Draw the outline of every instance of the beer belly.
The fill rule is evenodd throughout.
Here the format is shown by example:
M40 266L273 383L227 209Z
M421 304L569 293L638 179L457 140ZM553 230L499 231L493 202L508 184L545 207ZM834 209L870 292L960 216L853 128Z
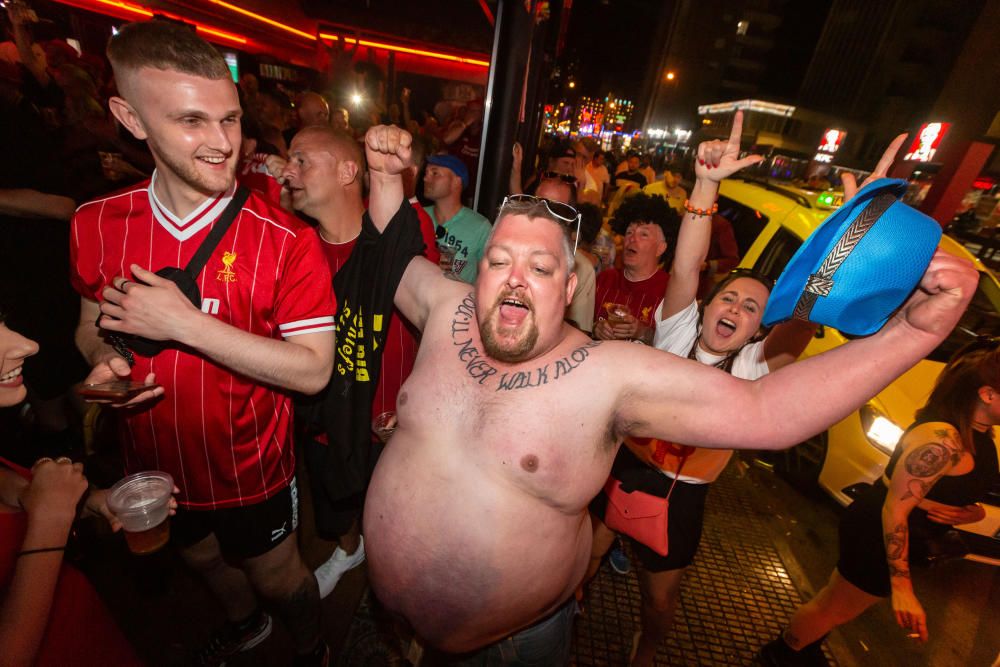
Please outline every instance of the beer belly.
M473 462L460 456L448 456L441 442L426 446L399 430L379 461L367 495L364 517L364 530L370 582L383 605L406 618L421 638L448 652L469 652L512 634L551 613L572 594L582 578L590 551L590 523L584 508L567 513L528 493L481 461Z

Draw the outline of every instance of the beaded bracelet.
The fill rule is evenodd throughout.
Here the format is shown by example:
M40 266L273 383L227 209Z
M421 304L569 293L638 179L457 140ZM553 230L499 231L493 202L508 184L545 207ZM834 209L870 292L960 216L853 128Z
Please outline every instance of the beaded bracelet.
M710 209L702 209L692 206L689 199L684 200L684 208L687 212L697 216L710 216L718 211L718 204L714 203Z
M58 547L53 547L30 549L21 551L17 553L18 557L25 555L29 555L33 554L50 552L65 551L67 547L65 545Z

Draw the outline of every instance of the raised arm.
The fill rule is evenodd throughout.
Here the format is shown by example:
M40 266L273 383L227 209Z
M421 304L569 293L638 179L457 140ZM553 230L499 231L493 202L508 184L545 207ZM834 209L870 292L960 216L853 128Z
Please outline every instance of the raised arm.
M956 323L976 290L978 275L971 263L940 251L933 257L919 288L899 312L875 335L848 343L804 361L792 364L751 383L739 380L712 368L645 349L630 350L629 365L623 363L616 375L623 378L616 408L618 428L626 434L667 439L696 446L757 449L782 449L793 445L843 419L938 346ZM803 404L802 397L812 395L822 390L823 400Z
M914 594L910 575L908 518L910 513L927 494L937 481L951 470L961 459L960 439L956 430L948 423L934 422L920 425L908 433L901 445L905 449L894 470L881 515L888 567L892 591L892 602L897 621L901 627L919 635L923 642L928 638L925 612Z
M512 158L511 167L509 175L508 194L523 194L522 176L523 156L523 149L519 142L515 142L512 147Z
M408 132L394 126L379 125L371 127L365 134L365 148L370 178L369 214L375 226L380 232L384 230L405 199L402 172L412 164L412 137Z
M365 136L366 158L370 172L370 188L369 214L378 231L383 231L405 200L401 173L410 166L412 137L406 131L394 126L379 125L369 129ZM422 331L430 311L440 298L455 290L458 283L444 277L439 267L422 256L418 256L411 260L396 291L394 302L409 322Z
M732 130L727 141L715 140L699 144L695 166L696 181L689 200L689 209L682 219L670 274L670 280L665 291L661 319L667 319L686 307L696 298L699 281L699 276L707 255L712 233L712 209L717 197L720 182L742 168L756 164L764 159L758 154L739 159L743 119L742 112L737 110L734 118ZM692 213L690 209L706 211L706 213Z
M766 339L764 346L765 359L770 370L774 371L795 361L805 348L818 327L814 324L797 320L791 320L776 326ZM885 177L907 135L901 133L887 147L870 176L862 183L862 187L875 180ZM851 199L859 189L852 173L845 173L844 178L845 202Z

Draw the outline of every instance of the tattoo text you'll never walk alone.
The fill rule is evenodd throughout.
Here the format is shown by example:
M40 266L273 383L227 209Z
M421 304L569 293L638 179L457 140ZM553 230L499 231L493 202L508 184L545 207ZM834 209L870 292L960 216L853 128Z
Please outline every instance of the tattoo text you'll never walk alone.
M581 365L589 357L590 349L599 345L601 341L591 341L575 349L567 355L553 362L529 371L500 372L481 352L474 342L471 331L473 326L477 326L475 317L476 307L474 296L470 292L459 305L454 314L451 329L453 343L458 349L458 358L465 366L467 374L481 385L494 376L498 375L496 391L507 391L537 387L559 379Z

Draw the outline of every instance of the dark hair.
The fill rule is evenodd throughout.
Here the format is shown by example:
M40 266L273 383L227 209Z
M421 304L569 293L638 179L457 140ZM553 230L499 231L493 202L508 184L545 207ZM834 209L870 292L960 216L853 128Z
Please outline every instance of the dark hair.
M939 421L949 423L957 429L964 449L969 452L974 452L973 433L974 414L980 400L978 390L984 386L1000 388L1000 339L984 337L959 349L952 357L938 378L925 405L916 412L916 420L921 421Z
M232 77L224 59L216 49L195 34L193 29L174 22L157 19L126 24L108 41L107 56L120 82L121 69L137 70L143 67L165 70L172 70L209 79L226 79Z
M680 225L680 216L666 201L663 197L651 195L643 192L639 192L625 198L615 212L610 224L613 231L620 235L624 235L629 225L636 223L645 223L657 225L661 228L667 244L667 250L657 259L669 268L674 252Z
M588 247L594 243L601 229L603 221L602 215L598 206L590 203L582 203L576 207L581 216L579 240L580 245Z
M736 268L729 272L724 278L714 285L710 291L706 294L699 306L699 324L704 316L704 308L730 284L739 278L748 278L756 281L764 286L768 290L769 296L774 284L774 280L762 273L750 268ZM755 342L764 338L771 328L762 326L759 330L748 342Z

